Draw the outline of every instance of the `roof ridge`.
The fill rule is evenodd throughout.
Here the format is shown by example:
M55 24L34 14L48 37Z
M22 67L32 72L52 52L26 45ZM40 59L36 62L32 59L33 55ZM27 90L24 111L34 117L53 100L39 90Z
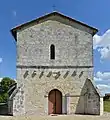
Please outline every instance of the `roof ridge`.
M54 11L55 12L48 13L42 16L38 17L37 18L27 22L19 25L20 26L15 27L12 29L11 30L12 35L14 36L15 40L18 40L16 38L16 34L17 30L23 27L32 23L37 22L39 23L39 21L46 18L46 17L50 17L52 15L58 15L65 18L77 23L78 23L83 26L87 27L93 30L93 31L92 35L96 34L98 31L99 30L86 24L75 19L70 17L71 16L64 15L64 14L60 12Z

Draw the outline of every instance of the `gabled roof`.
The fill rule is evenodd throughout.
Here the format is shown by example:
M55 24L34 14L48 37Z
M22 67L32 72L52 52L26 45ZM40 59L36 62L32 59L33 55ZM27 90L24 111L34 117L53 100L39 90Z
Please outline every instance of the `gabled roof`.
M20 25L12 29L11 32L15 39L16 41L16 36L17 30L18 30L30 24L37 22L38 24L39 21L49 17L53 15L56 15L61 17L65 19L65 18L69 20L77 23L81 25L91 29L92 30L93 30L92 36L93 35L94 35L99 31L97 29L86 24L82 22L76 20L70 17L66 16L61 13L57 12L54 12L47 14L38 18L33 20Z
M91 82L92 85L95 89L98 95L102 98L104 97L100 92L96 85L94 84L96 83L92 80L87 78L87 80Z

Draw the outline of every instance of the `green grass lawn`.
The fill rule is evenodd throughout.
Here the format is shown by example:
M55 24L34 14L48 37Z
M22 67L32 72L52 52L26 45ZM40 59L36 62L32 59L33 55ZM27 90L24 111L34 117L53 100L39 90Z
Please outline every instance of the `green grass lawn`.
M110 100L108 101L104 101L104 111L109 112L110 112Z

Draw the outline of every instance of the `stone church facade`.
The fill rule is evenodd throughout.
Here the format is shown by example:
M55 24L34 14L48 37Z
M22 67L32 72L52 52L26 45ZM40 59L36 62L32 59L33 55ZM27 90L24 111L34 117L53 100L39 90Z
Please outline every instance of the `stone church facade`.
M93 35L98 31L96 29L57 12L53 12L43 16L37 19L19 26L11 30L12 34L16 40L17 52L17 87L10 97L9 100L9 113L15 116L20 115L40 115L61 114L76 114L74 113L83 114L95 114L99 115L103 114L103 98L100 94L97 88L94 84L93 77Z

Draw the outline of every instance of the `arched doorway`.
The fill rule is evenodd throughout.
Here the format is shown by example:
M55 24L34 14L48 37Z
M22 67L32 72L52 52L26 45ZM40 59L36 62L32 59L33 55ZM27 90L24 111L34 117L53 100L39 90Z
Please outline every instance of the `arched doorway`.
M50 90L48 97L48 113L51 114L62 114L62 94L59 90L55 89L51 91Z

